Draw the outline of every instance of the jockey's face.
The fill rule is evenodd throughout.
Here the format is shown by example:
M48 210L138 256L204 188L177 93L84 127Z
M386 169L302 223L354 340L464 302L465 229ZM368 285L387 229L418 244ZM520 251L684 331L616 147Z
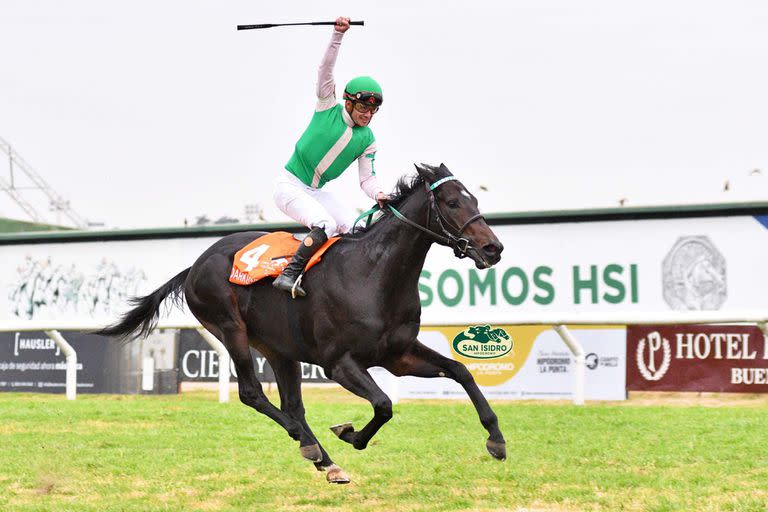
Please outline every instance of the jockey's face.
M355 125L363 127L368 125L372 118L373 114L370 110L366 112L362 112L355 108L354 102L347 100L345 103L345 108L355 124Z

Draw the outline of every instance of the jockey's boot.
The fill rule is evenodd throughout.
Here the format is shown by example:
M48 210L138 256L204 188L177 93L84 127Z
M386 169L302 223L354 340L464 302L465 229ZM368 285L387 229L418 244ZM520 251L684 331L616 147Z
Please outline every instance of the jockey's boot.
M313 254L327 241L327 236L323 228L313 227L310 232L302 242L293 257L291 261L277 278L273 281L273 286L278 289L291 293L293 297L306 295L305 290L300 286L301 282L301 277L305 267Z

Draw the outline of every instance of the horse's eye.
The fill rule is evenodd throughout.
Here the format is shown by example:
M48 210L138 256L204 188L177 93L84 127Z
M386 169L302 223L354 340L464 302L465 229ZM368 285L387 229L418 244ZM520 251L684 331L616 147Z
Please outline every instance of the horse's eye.
M458 208L459 206L459 202L456 200L449 200L447 203L448 207L454 209Z

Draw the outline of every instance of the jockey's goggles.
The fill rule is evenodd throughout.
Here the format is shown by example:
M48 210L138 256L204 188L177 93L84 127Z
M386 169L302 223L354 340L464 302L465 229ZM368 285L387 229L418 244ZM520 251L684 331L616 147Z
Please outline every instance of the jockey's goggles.
M379 109L380 107L375 105L371 105L363 103L357 101L353 101L353 106L358 112L363 113L369 112L374 115Z

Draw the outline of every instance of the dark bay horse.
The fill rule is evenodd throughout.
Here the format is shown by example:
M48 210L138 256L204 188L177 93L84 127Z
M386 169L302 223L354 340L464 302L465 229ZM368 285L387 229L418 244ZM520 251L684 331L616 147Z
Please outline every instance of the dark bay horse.
M506 459L506 446L495 415L465 366L424 346L418 340L421 310L417 283L428 251L434 242L451 247L458 257L470 257L478 268L489 268L499 261L503 247L478 210L476 198L441 163L440 167L417 165L417 176L400 180L387 209L376 223L355 234L346 235L327 250L322 263L307 273L303 280L309 295L295 300L272 287L268 278L246 287L229 283L234 254L263 233L249 232L231 234L214 243L197 261L148 296L132 299L133 308L117 324L103 329L99 334L123 337L149 333L157 321L162 302L169 296L178 301L185 297L191 313L226 346L236 368L240 400L279 423L300 446L300 453L325 472L329 482L342 483L350 481L342 470L334 464L307 424L302 400L300 361L321 365L328 377L372 404L374 416L360 431L348 423L331 427L338 437L362 451L380 428L392 417L392 403L366 370L381 365L396 376L448 377L459 383L468 394L489 436L485 447L498 460ZM272 366L280 395L280 409L267 399L253 369L249 345L261 352Z

